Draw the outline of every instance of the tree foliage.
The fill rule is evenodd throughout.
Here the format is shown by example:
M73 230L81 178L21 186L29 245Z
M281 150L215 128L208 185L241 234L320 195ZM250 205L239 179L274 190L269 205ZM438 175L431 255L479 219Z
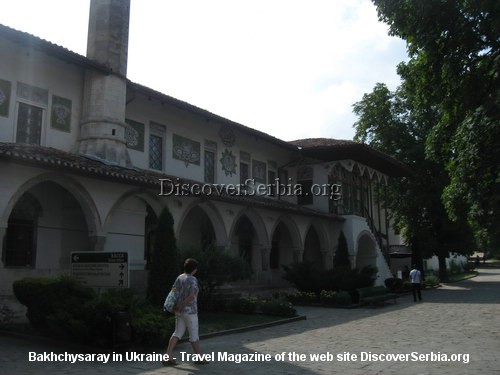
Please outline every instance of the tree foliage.
M151 303L158 306L162 305L172 285L180 271L177 266L177 257L176 240L173 227L174 223L173 217L169 210L165 206L160 214L155 232L152 260L148 277L147 296Z
M389 25L390 34L403 38L407 43L410 61L399 69L404 82L411 82L414 91L405 93L413 97L411 112L424 114L428 111L435 112L436 118L424 139L426 158L443 165L448 177L442 196L448 214L456 221L465 216L473 229L478 243L485 250L500 249L500 227L498 223L500 207L500 98L500 2L493 0L447 0L443 1L397 0L372 0L378 9L379 19Z
M346 238L342 230L339 236L337 250L336 248L335 255L333 261L333 265L334 269L343 268L350 269L351 264L350 263L347 243Z
M391 179L389 185L384 189L385 203L390 209L398 227L403 231L414 255L414 262L420 263L422 257L438 256L440 260L440 277L446 279L445 259L450 250L468 254L471 250L470 231L462 219L454 223L449 219L441 199L444 186L448 183L448 177L443 164L425 157L425 142L439 112L434 108L428 108L424 111L417 111L414 102L419 100L418 93L413 89L418 76L413 75L412 67L402 63L399 68L400 73L405 79L396 92L392 92L383 84L377 84L372 92L363 96L362 100L354 105L354 111L360 119L355 123L356 131L355 140L367 143L409 165L413 171L413 175L403 179Z

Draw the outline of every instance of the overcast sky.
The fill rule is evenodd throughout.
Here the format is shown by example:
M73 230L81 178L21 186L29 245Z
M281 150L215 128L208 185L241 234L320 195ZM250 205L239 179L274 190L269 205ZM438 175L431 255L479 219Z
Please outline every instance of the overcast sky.
M128 63L128 75L129 79L232 120L286 140L315 137L327 137L352 140L356 118L352 112L352 104L361 99L363 94L372 90L376 82L385 82L392 90L400 83L395 69L399 62L407 59L404 41L387 35L387 26L379 22L374 5L368 0L132 0ZM89 0L1 0L0 23L30 33L84 55L86 51Z

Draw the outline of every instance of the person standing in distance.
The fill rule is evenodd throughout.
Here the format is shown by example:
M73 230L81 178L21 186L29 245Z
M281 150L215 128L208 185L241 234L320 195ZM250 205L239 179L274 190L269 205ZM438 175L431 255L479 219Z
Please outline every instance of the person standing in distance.
M417 294L418 296L419 301L422 301L421 292L421 288L422 274L420 270L418 268L416 264L414 264L412 269L409 274L410 279L412 286L412 290L414 301L415 303L417 300Z
M165 365L177 365L177 361L172 357L172 353L177 343L184 334L187 327L189 335L189 340L195 354L201 355L199 339L198 310L197 312L198 281L194 275L198 268L198 263L195 259L187 258L184 264L184 273L178 276L174 283L174 287L178 290L179 295L177 304L174 308L176 321L175 331L170 338L166 353L168 356L169 360L162 363ZM195 363L202 364L210 363L205 360L200 360Z

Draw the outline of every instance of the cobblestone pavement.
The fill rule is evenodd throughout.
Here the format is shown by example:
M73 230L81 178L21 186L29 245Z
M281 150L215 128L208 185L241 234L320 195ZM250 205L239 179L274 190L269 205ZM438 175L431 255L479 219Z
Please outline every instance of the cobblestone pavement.
M231 354L257 353L270 355L272 359L268 361L250 362L216 361L206 365L197 365L188 361L181 361L177 367L162 367L159 362L141 361L111 361L105 364L94 362L81 362L73 364L66 362L29 362L29 352L84 353L74 348L67 348L15 338L0 336L0 373L5 375L24 374L122 374L147 375L168 374L177 375L202 374L304 374L350 374L354 375L389 374L453 374L478 374L482 375L499 374L500 368L500 269L486 269L480 269L479 276L470 280L444 286L438 289L423 292L423 302L415 304L410 296L404 295L397 304L388 303L383 306L352 309L301 308L299 312L307 316L307 320L260 330L217 337L202 341L202 348L207 353L227 352ZM408 354L412 353L441 355L462 355L461 361L449 362L432 360L426 361L391 361L362 360L361 354L370 353L375 354ZM311 360L310 354L333 354L333 360ZM186 343L176 347L178 361L181 351L191 353L190 345ZM339 361L338 356L350 357L344 353L357 354L358 359ZM285 353L285 361L276 360L275 356ZM295 362L288 357L296 353ZM300 355L305 355L305 360L301 361Z

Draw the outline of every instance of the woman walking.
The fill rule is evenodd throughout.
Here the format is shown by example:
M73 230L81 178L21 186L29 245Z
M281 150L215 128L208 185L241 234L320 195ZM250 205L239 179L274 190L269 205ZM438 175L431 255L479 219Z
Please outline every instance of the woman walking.
M175 330L170 339L167 349L168 361L163 362L164 365L177 365L176 359L172 357L172 353L177 343L182 338L187 328L189 335L189 340L192 346L194 352L198 358L202 358L199 341L198 311L197 310L198 282L195 276L198 268L198 263L195 259L187 258L184 264L184 273L178 276L174 283L174 286L178 292L178 302L174 308L176 321ZM199 360L195 363L202 364L210 363L206 360Z

